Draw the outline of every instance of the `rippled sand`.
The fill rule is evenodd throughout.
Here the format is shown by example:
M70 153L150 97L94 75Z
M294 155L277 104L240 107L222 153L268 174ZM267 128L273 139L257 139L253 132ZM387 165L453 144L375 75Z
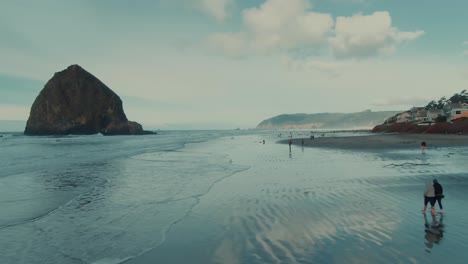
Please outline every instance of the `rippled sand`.
M468 236L468 182L468 147L434 145L428 139L428 149L422 153L418 145L400 148L379 148L364 151L360 148L314 148L276 144L278 133L258 132L247 135L197 131L160 134L156 137L114 137L101 139L96 137L38 138L22 137L7 139L2 146L9 153L3 157L16 156L20 159L2 159L3 169L0 178L0 263L126 264L167 263L255 263L465 263L468 258L466 243ZM446 197L443 201L446 214L433 217L421 215L424 180L437 178L444 187ZM182 144L192 137L193 144Z
M468 179L465 174L466 149L449 148L436 151L429 149L423 154L418 148L391 151L357 152L293 146L289 151L288 145L274 144L274 138L269 138L265 145L257 143L262 139L253 135L239 138L219 140L206 147L205 151L226 151L233 163L251 167L216 184L209 193L200 198L200 203L193 209L192 214L178 224L169 232L167 241L160 247L128 263L341 263L464 263L468 256L465 246L468 235L468 214L456 208L468 208ZM421 213L424 182L426 178L438 178L446 190L445 216L426 217Z

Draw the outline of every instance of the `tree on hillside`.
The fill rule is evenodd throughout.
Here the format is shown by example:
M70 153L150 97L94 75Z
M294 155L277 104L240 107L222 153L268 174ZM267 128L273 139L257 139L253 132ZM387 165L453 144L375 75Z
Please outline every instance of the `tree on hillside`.
M435 120L436 123L440 123L447 122L447 117L445 116L439 115Z
M450 98L449 100L454 103L468 103L468 94L466 90L464 90L459 93L459 94L457 93Z
M445 96L444 96L438 100L437 105L437 109L443 109L451 102L447 100Z
M432 101L428 103L425 107L426 110L436 110L438 109L438 105L433 99Z

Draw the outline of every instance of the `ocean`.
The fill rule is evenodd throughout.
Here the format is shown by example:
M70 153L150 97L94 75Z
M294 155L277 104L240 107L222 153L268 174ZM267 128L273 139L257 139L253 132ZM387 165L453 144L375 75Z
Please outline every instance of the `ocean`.
M0 133L0 263L127 264L148 263L444 263L466 263L468 256L466 245L468 237L468 176L468 147L428 149L424 154L419 149L359 151L309 148L276 144L277 140L287 138L289 131L234 130L230 131L159 131L158 135L136 136L97 136L29 137L16 133ZM421 214L425 179L438 179L444 188L444 215ZM352 136L360 133L329 133L327 136ZM308 132L294 131L293 137L308 137Z

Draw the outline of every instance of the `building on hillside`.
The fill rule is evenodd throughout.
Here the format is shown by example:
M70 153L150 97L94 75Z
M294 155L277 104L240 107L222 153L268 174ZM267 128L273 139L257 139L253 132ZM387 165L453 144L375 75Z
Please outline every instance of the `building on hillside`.
M466 117L468 118L468 104L464 103L452 103L448 105L446 114L447 116L447 120L450 121L454 121L454 120L459 118Z
M427 119L427 110L424 108L419 108L413 112L412 113L412 117L413 121L426 121Z
M396 116L396 123L406 123L412 121L412 115L408 112L404 112L399 114Z
M445 112L441 109L436 109L432 110L428 110L427 113L426 119L429 121L433 121L440 116L445 116Z

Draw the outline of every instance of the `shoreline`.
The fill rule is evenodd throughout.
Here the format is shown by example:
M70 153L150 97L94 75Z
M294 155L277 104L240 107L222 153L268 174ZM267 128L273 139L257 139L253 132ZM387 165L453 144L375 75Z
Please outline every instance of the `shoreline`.
M307 138L292 138L292 144L296 146L302 146L302 140L304 140L304 147L310 147L341 149L360 150L387 149L419 149L422 141L426 142L427 148L468 146L468 135L455 135L451 134L447 135L433 134L380 134L378 135L355 136L345 137L317 137L313 139ZM280 144L288 144L289 138L277 141Z

